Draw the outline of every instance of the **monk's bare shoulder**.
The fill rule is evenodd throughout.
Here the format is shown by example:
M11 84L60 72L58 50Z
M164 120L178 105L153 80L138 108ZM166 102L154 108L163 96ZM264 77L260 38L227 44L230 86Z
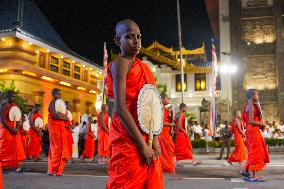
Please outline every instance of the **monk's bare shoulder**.
M117 73L121 74L124 73L128 73L130 65L130 63L127 59L119 57L118 57L110 63L111 65L111 73L113 74Z

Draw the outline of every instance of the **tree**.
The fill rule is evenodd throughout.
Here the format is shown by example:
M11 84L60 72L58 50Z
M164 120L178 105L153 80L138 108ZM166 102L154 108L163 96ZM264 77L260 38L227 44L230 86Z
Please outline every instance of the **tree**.
M165 94L167 91L167 85L165 84L158 84L157 87L159 91L161 94Z
M27 107L27 100L23 98L19 95L20 91L16 89L16 86L14 85L14 81L11 82L10 85L6 86L6 83L3 81L4 82L0 83L0 92L3 93L3 98L6 98L8 90L9 91L14 91L16 94L16 98L15 103L20 109L23 114L28 113L29 111Z

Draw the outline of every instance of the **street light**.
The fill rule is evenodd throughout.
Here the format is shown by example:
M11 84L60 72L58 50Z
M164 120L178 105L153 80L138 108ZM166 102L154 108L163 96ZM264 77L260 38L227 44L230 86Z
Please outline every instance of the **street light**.
M237 71L237 66L229 63L227 64L222 64L219 69L221 70L219 70L221 74L226 75L228 76L227 87L228 87L227 90L228 91L227 98L227 111L228 121L230 117L230 90L231 76L231 75L236 73Z

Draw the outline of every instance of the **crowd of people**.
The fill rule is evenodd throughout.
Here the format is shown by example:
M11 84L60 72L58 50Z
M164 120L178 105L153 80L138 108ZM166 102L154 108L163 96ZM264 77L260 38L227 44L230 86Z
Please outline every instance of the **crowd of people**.
M49 104L47 130L41 128L38 120L43 118L39 115L40 105L36 104L27 119L30 126L29 130L25 131L22 119L16 120L16 117L9 117L11 110L16 108L15 101L15 92L9 91L6 98L1 100L0 123L0 164L3 168L12 167L17 167L19 172L23 171L22 163L27 157L39 161L39 155L42 149L41 142L43 142L43 149L47 152L48 160L47 174L51 176L61 176L68 159L72 162L73 146L78 146L79 157L94 160L97 145L99 162L108 164L108 181L106 185L107 189L133 188L142 189L164 189L164 181L163 172L171 173L171 179L183 179L176 174L176 166L183 166L180 160L191 160L194 167L202 162L196 159L192 151L191 139L201 139L212 140L212 134L208 126L201 127L195 121L190 128L186 117L187 106L183 102L179 106L179 110L174 116L172 110L169 106L170 100L165 94L161 95L163 106L164 118L162 131L160 135L154 135L152 144L148 145L148 134L142 131L139 125L137 111L137 103L139 90L146 84L156 85L154 76L149 68L136 57L141 47L141 36L139 27L134 21L126 19L118 23L116 29L115 43L121 50L120 56L108 66L105 81L107 89L107 96L114 100L114 112L113 117L109 117L107 105L103 105L100 113L97 118L87 117L87 119L81 119L81 123L74 123L69 104L64 102L67 112L60 106L61 94L59 89L52 89L53 98ZM248 101L243 112L238 111L234 112L234 117L231 128L226 124L219 132L220 136L223 141L234 136L235 150L228 156L227 163L237 162L241 164L246 161L240 173L244 176L246 181L253 182L260 182L264 180L255 174L262 170L270 161L267 149L261 130L265 130L267 125L262 119L262 113L258 101L258 91L252 89L247 92ZM175 142L172 136L175 132ZM96 137L99 143L96 145ZM246 147L249 153L246 154ZM94 128L97 123L97 129Z
M201 140L212 141L213 139L209 134L208 124L201 123L200 125L197 121L191 121L188 126L191 133L191 140ZM262 130L262 134L265 139L284 139L284 123L282 119L277 125L275 120L271 123L267 121L266 120L267 125L263 131ZM216 130L214 133L214 140L218 142L221 137L222 133L225 127L228 126L230 127L232 124L232 122L225 121L222 123L220 123L216 125ZM233 135L231 135L230 139L233 139Z

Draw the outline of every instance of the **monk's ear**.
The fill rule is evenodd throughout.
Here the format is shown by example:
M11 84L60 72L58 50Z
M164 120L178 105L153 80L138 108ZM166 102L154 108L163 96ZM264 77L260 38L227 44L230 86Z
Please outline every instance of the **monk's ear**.
M115 38L114 36L114 41L117 46L120 47L120 40L121 38L116 36Z

